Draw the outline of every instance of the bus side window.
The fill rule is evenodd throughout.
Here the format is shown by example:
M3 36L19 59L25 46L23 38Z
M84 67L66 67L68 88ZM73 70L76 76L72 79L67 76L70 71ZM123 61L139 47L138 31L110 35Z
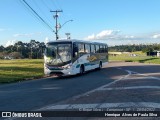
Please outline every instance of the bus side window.
M99 52L102 53L103 53L103 46L101 45L100 44L100 48Z
M90 53L90 44L85 44L85 51L86 53Z
M79 43L78 46L78 52L81 57L85 52L84 45L83 43Z
M99 53L99 45L96 45L96 53Z
M78 44L77 43L73 43L73 56L74 58L78 56Z
M105 49L106 54L108 52L108 48L106 44Z
M91 53L95 53L95 45L91 45Z
M103 51L105 54L106 50L105 45L103 45Z
M105 46L103 44L102 53L105 53Z

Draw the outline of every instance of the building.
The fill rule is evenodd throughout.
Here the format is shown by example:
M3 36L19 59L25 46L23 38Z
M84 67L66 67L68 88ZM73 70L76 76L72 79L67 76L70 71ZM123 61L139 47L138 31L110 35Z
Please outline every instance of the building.
M160 51L155 51L151 52L147 52L147 56L155 56L160 57Z

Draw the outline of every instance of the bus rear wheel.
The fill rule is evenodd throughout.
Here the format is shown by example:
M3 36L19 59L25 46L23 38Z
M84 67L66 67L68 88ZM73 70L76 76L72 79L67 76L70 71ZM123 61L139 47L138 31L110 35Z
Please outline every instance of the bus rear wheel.
M85 66L81 65L80 70L80 71L81 76L84 72L84 67Z
M98 69L100 70L102 67L102 62L100 61Z

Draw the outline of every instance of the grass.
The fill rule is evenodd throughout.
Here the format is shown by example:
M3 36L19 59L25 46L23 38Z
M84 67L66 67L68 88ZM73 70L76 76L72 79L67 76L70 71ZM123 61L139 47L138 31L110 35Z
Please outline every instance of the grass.
M8 83L13 82L26 80L31 79L39 78L44 76L43 63L43 59L19 59L17 60L0 60L0 83ZM117 61L134 62L149 63L160 64L160 58L156 57L150 57L146 56L143 54L139 53L138 56L135 57L124 54L116 56L109 56L109 61Z
M120 55L116 56L109 56L109 61L121 61L130 62L134 62L147 63L160 64L160 58L158 57L144 56L135 56L135 57L127 55Z
M21 59L16 60L0 60L0 83L7 83L19 81L30 79L33 79L38 78L43 76L43 59Z

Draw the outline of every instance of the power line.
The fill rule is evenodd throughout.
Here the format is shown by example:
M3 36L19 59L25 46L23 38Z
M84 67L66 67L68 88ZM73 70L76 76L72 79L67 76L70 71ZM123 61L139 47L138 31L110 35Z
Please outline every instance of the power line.
M29 10L28 11L35 19L36 20L39 22L43 23L43 26L48 28L50 31L50 27L49 29L37 16L31 11L32 10L28 8L25 3L20 0L18 1L27 9L25 10Z
M46 14L45 14L39 5L36 1L37 0L33 0L33 1L39 10L43 15L46 19L46 21L47 19L50 24L52 23L50 20L50 18L49 20Z
M42 0L43 4L49 9L47 10L51 10L45 1L47 0L43 1L45 0Z
M58 9L59 9L57 5L56 5L54 1L50 0L50 2L52 5L53 6L57 7L55 8Z
M55 32L49 24L40 16L39 15L28 3L24 0L23 1L32 11L44 24L50 29L54 32Z

